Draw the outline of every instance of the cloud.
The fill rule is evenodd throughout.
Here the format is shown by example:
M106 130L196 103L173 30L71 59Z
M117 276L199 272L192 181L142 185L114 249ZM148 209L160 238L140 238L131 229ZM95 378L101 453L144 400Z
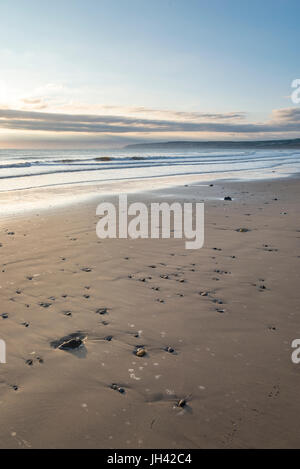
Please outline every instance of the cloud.
M293 123L300 123L300 107L296 108L288 108L277 110L272 111L273 120L276 122L280 122L284 123L288 122Z
M289 109L274 110L270 121L263 123L251 123L239 120L242 114L237 114L237 122L232 115L228 120L228 114L206 114L198 113L201 117L200 121L195 120L195 113L177 113L177 117L184 115L182 119L149 119L137 117L120 115L74 114L41 112L22 110L0 109L0 128L4 129L28 131L38 131L62 133L114 134L139 134L144 133L149 134L154 133L159 134L192 132L196 133L207 132L245 134L283 132L300 132L300 109L296 108L287 108ZM218 116L217 121L213 120Z

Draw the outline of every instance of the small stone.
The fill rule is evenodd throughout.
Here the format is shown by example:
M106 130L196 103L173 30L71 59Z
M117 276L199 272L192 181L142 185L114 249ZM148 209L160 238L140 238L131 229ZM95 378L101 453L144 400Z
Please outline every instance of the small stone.
M7 319L8 318L8 314L7 313L3 313L2 315L1 313L1 317L4 319Z
M245 228L239 228L235 231L243 233L251 231L249 229Z
M146 352L144 348L138 348L135 353L137 355L135 356L141 357L145 356Z
M66 316L67 316L71 317L72 315L71 311L65 311L62 313Z
M168 346L165 348L165 352L166 351L169 353L174 353L175 351L172 347Z
M229 196L225 196L224 199L224 201L232 201L232 198Z
M108 312L107 308L100 308L98 309L97 309L96 313L102 315L108 314Z
M119 386L115 383L114 382L111 386L111 390L112 389L119 392L119 393L123 394L125 393L125 389L124 388Z
M33 365L33 360L31 359L27 359L29 360L26 360L25 364L26 362L26 365L31 366Z
M177 406L183 408L185 407L187 402L186 401L185 399L181 399L177 402Z

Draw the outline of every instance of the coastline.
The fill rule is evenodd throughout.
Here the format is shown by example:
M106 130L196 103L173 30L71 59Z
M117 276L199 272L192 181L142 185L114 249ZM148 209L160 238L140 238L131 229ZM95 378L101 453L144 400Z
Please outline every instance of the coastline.
M2 220L20 216L28 216L40 213L45 213L78 205L90 204L94 202L98 199L100 200L123 193L132 194L159 191L166 189L175 190L179 187L183 187L190 184L215 185L235 183L249 183L257 181L265 181L267 184L269 181L299 178L299 173L283 173L276 171L259 175L256 170L245 171L236 178L236 174L228 172L225 179L223 173L194 174L174 175L140 178L134 179L108 180L52 186L30 187L26 189L4 190L0 191L0 205L1 209L0 220L0 227Z
M205 244L201 250L185 251L183 240L99 240L95 233L97 200L58 209L1 220L2 259L0 276L2 312L9 316L1 319L1 338L7 342L7 365L1 365L0 395L2 422L0 433L0 448L274 448L298 447L300 434L298 389L299 379L298 366L291 362L291 343L299 330L299 214L300 191L298 177L250 182L216 181L212 187L186 183L178 187L159 188L129 195L132 201L205 201ZM84 354L79 355L52 348L51 342L79 330L87 337ZM133 352L137 345L146 347L147 355L139 359ZM186 399L187 405L183 409L176 406L178 399ZM125 390L123 394L110 387L114 383ZM250 229L247 233L236 232L241 226ZM233 196L231 203L222 200L225 195ZM174 347L175 354L166 352L166 346ZM106 314L96 314L100 308L107 308Z

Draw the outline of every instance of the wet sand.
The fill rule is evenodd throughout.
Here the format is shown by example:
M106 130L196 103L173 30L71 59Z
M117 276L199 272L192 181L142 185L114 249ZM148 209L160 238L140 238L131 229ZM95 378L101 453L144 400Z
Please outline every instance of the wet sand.
M215 182L213 187L190 184L158 191L130 195L129 201L205 201L205 244L201 250L185 250L184 240L99 240L96 235L96 205L103 199L67 208L0 220L0 293L1 301L0 336L7 343L7 364L0 364L0 448L277 448L300 447L299 394L300 366L291 362L291 340L300 337L300 244L300 180L295 178L257 182ZM67 342L71 333L83 342L77 351L60 345ZM145 354L135 355L137 348L144 348ZM226 202L222 199L228 195L234 200Z

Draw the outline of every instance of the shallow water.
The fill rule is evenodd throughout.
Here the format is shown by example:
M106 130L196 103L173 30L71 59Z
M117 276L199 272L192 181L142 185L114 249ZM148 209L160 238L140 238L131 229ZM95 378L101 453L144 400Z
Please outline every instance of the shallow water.
M76 199L82 200L95 195L90 186L105 187L105 192L110 192L110 183L120 183L126 192L126 186L136 182L136 191L141 187L152 189L153 180L174 176L189 180L191 175L197 175L198 181L207 181L219 179L257 179L290 176L300 171L300 151L296 149L243 149L225 150L217 149L171 151L167 150L134 150L128 149L103 151L95 150L70 150L66 151L50 150L44 151L0 150L0 205L1 213L12 211L23 211L29 208L60 204ZM24 190L26 195L21 197L20 192ZM43 189L38 194L36 189Z

